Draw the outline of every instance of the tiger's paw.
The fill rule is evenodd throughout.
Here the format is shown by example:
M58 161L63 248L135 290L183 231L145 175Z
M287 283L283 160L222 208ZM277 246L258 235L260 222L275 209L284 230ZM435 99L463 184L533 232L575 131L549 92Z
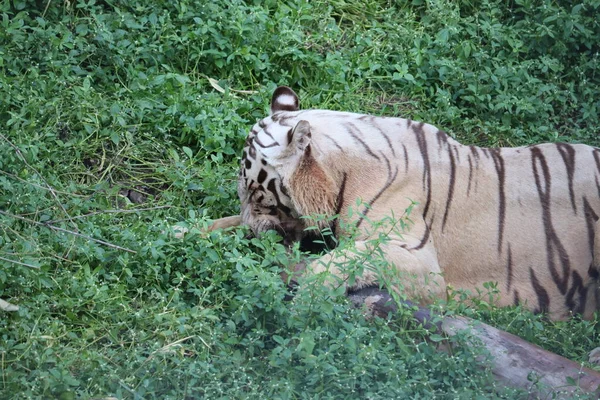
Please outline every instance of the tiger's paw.
M598 347L594 349L589 353L589 362L597 366L600 366L600 347Z

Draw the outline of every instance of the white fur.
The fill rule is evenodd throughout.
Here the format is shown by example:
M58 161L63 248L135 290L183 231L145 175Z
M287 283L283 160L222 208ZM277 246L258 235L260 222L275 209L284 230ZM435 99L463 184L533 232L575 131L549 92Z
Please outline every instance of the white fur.
M279 96L278 96L276 100L277 105L288 106L295 106L296 104L296 100L294 96L287 94L283 94Z

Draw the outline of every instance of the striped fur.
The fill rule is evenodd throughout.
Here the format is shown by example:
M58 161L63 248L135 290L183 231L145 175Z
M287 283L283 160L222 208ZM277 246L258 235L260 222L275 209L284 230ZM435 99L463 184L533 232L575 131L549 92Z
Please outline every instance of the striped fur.
M356 224L362 233L356 243L357 248L368 248L368 240L374 235L371 224L392 215L401 216L413 200L418 203L409 216L414 223L408 232L392 235L384 250L391 272L404 273L413 280L403 286L407 296L426 302L433 297L445 297L447 285L476 292L486 282L497 282L500 293L499 305L519 303L539 312L547 312L554 319L564 319L577 312L588 319L598 307L598 293L600 239L598 235L600 208L600 148L560 143L514 148L485 148L462 145L434 126L401 118L387 118L323 110L298 110L297 95L288 87L280 87L274 93L270 116L258 122L249 135L244 148L238 190L242 205L242 219L256 234L275 228L290 242L299 240L307 233L302 230L313 223L301 217L315 214L338 215ZM307 267L311 273L322 272L327 264L333 273L344 275L334 266L350 255L333 250ZM377 284L377 275L367 268L349 290ZM369 205L346 217L358 198ZM339 235L339 222L334 221L332 227Z

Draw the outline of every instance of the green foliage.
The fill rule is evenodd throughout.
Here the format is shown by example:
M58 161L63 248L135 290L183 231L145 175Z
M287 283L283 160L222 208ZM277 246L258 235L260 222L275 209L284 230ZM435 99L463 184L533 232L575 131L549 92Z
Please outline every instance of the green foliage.
M18 313L3 313L0 322L0 398L364 398L515 398L520 395L494 386L480 349L461 345L469 338L458 335L455 354L438 353L421 328L411 326L409 309L391 321L366 321L359 310L350 310L341 295L316 285L290 302L282 301L287 291L279 277L280 268L301 258L297 249L289 255L274 234L258 240L246 238L245 230L201 234L209 219L239 212L236 185L240 149L251 125L265 113L271 91L279 84L289 84L299 91L304 107L318 107L403 116L435 123L466 143L522 145L547 140L598 143L600 94L598 1L512 0L456 1L418 0L394 2L374 0L293 1L59 1L11 0L0 4L0 297L20 306ZM490 305L494 285L474 303L451 302L445 309L479 318L580 362L599 343L598 320L551 323L518 309L497 310ZM190 229L183 240L175 238L171 228L177 224ZM363 255L371 268L382 268L375 253Z

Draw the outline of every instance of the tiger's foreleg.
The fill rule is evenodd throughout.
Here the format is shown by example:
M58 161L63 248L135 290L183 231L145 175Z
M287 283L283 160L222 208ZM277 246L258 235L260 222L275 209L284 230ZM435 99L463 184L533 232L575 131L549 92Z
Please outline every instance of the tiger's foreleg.
M292 286L297 286L297 282L301 282L300 276L307 277L322 278L325 285L334 288L342 286L348 291L358 290L364 288L382 285L405 295L407 299L422 304L429 303L436 298L446 299L446 284L441 272L433 246L429 245L416 249L405 241L395 240L390 240L384 243L374 246L371 241L357 241L352 249L341 250L337 249L309 263L301 263L296 265L293 270L282 274L282 279Z

